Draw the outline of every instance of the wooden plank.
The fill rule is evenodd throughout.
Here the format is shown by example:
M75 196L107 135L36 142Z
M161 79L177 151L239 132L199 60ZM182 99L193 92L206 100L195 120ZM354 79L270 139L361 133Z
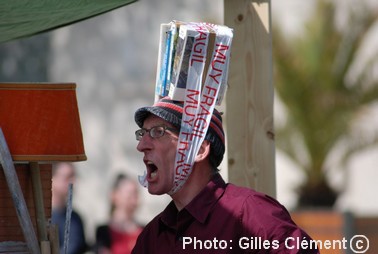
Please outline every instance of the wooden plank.
M239 0L224 0L224 11L225 25L234 29L234 35L231 54L227 95L226 100L226 113L225 118L227 126L228 138L228 169L229 181L241 185L253 188L276 197L274 132L273 119L273 106L272 59L271 12L271 0L255 0L251 1Z
M50 242L48 241L43 240L42 242L41 240L41 254L51 254L51 249Z
M8 242L1 242L0 245L0 253L4 253L23 254L29 254L28 248L25 242L14 242L10 241Z
M30 162L29 164L31 172L32 180L33 192L35 208L36 217L38 233L40 242L41 241L47 241L47 235L46 222L45 209L43 196L41 179L40 170L38 163L39 162Z
M48 236L50 244L51 249L51 253L54 254L59 254L59 233L58 226L55 224L49 224L48 231Z
M26 204L20 185L18 179L14 166L3 132L0 127L0 158L4 173L16 210L17 214L27 245L29 249L32 254L40 254L40 251L37 238L35 233Z

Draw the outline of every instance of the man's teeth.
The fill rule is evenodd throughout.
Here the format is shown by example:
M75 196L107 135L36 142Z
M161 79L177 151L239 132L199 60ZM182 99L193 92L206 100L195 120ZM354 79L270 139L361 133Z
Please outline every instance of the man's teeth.
M150 173L150 177L153 178L155 178L157 176L157 172L155 171L154 171ZM154 163L151 161L147 161L147 165L153 165L154 168Z

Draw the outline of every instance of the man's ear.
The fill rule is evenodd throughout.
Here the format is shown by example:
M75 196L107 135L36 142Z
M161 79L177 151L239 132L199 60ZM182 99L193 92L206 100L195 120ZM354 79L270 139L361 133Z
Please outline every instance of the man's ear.
M207 157L209 156L210 152L210 142L208 140L204 140L201 145L197 155L195 159L195 162L198 162L203 160Z

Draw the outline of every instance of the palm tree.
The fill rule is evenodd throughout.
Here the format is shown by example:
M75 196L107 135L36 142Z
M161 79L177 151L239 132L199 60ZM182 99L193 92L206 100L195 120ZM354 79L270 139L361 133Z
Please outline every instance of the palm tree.
M276 93L286 109L287 117L285 123L276 129L277 147L282 151L305 172L306 180L298 189L299 195L298 206L332 206L339 193L330 187L327 177L327 161L331 153L342 144L342 154L339 158L340 163L345 163L350 156L364 148L378 144L377 132L369 141L362 141L359 136L354 135L356 119L363 114L367 114L367 110L373 103L378 101L378 81L372 75L376 57L372 57L361 72L356 72L355 65L366 38L374 25L378 20L377 11L373 12L367 9L357 13L351 13L348 18L349 22L346 26L337 26L335 21L337 7L332 1L318 0L312 17L308 19L305 30L301 35L294 38L286 38L277 25L273 25L273 54L275 67L274 72ZM358 5L363 6L361 1Z

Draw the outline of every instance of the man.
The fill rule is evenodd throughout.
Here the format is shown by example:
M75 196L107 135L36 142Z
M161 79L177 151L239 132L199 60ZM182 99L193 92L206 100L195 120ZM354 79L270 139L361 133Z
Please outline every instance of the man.
M66 208L69 185L71 183L73 184L75 180L75 169L72 163L64 162L61 162L54 164L53 168L52 187L52 223L58 225L60 253L64 253L64 237L66 218ZM82 220L80 216L76 211L72 211L71 217L70 228L70 232L67 253L70 254L78 254L85 253L87 246L85 238L84 229Z
M217 168L221 162L225 151L224 134L221 115L218 111L214 110L206 136L195 158L191 173L179 191L172 192L175 176L175 159L183 109L183 103L173 101L166 97L157 102L151 107L144 107L137 110L135 114L135 121L141 129L136 131L136 137L138 141L137 149L144 154L143 160L146 166L147 172L145 176L149 193L154 195L169 194L172 199L171 203L147 225L139 237L133 250L132 254L207 253L307 253L318 253L316 246L308 235L295 225L286 209L274 199L254 190L225 183L219 173Z

